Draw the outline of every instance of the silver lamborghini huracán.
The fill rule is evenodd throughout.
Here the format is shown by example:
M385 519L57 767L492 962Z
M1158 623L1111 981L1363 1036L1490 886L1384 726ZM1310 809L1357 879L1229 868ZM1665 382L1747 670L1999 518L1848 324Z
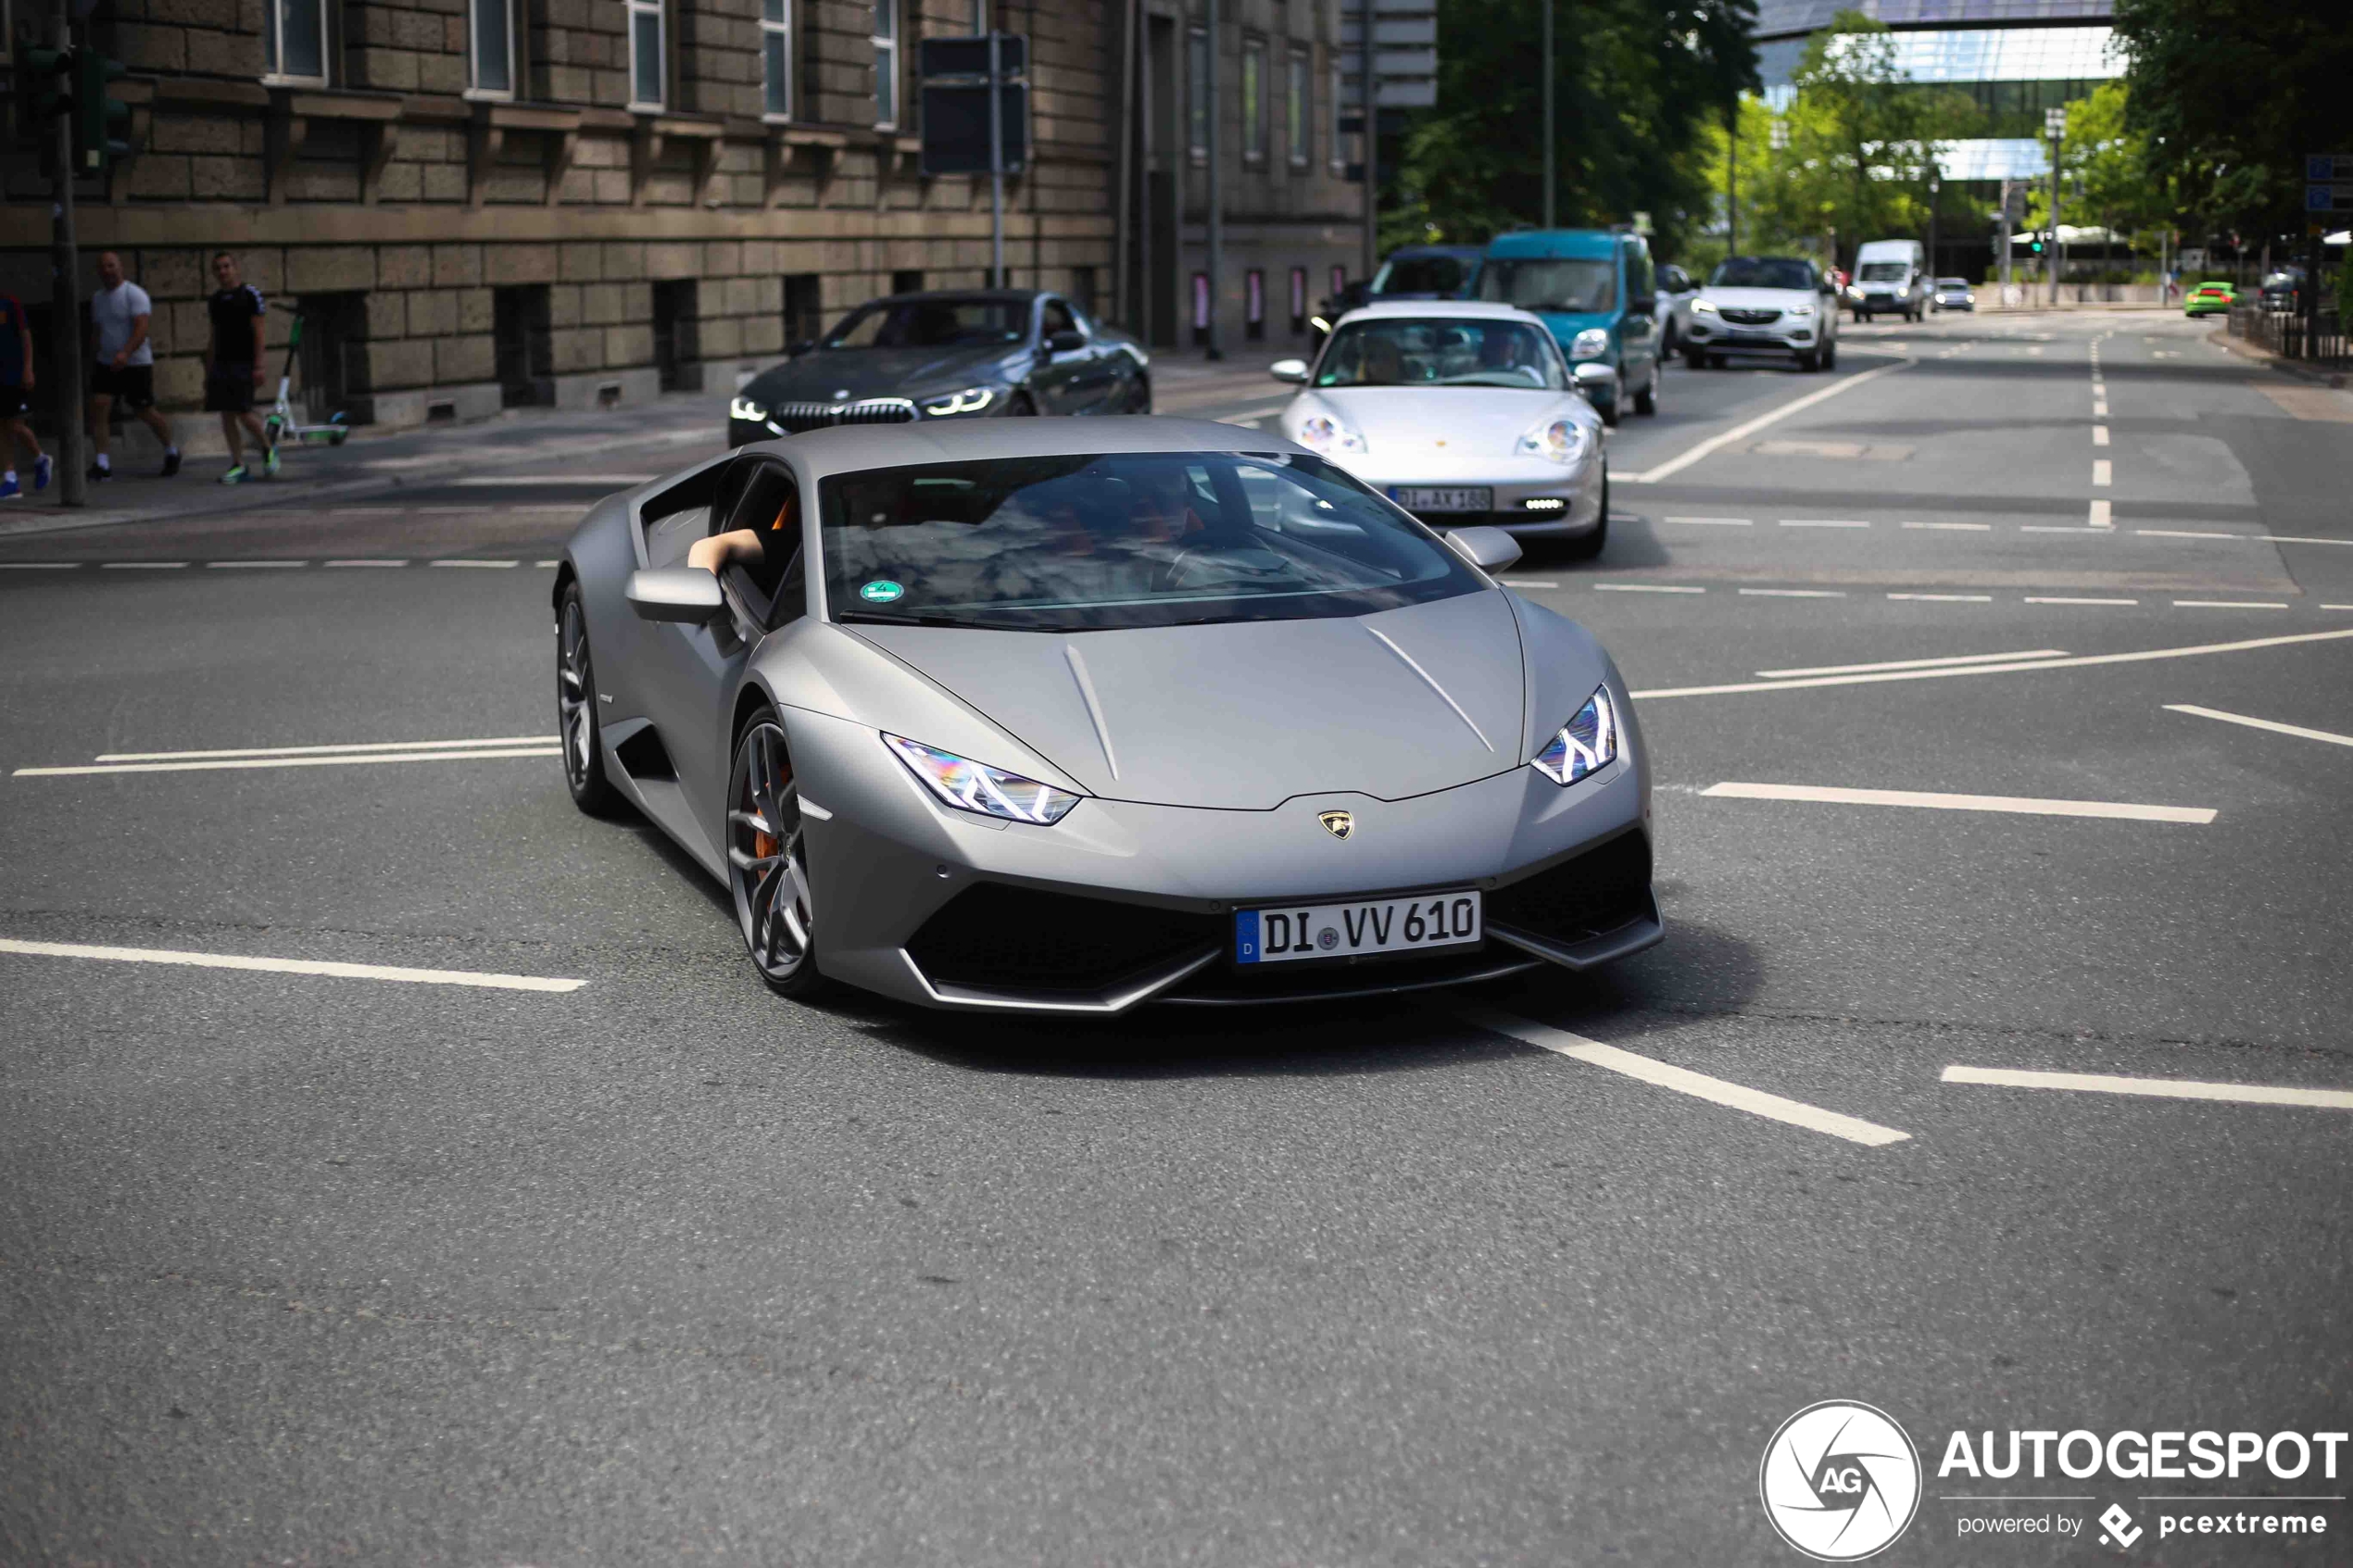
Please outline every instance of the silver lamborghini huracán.
M933 1008L1111 1014L1148 1001L1230 1004L1396 992L1498 976L1548 963L1580 970L1655 944L1647 762L1623 680L1586 630L1496 585L1518 548L1496 529L1434 533L1338 466L1290 442L1225 424L1132 418L833 429L755 445L600 503L573 537L554 589L566 782L592 814L632 803L730 888L751 963L775 990L802 997L829 979ZM696 542L724 533L739 546L717 572L686 563Z

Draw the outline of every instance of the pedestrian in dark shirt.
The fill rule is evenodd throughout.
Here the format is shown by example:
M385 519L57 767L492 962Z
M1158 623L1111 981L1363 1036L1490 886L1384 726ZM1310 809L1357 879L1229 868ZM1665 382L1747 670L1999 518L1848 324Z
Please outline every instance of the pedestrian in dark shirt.
M280 458L253 407L264 377L264 301L258 290L242 282L234 257L223 251L211 259L219 289L208 301L211 332L205 360L205 409L218 412L233 466L221 476L220 483L241 483L250 477L244 458L243 434L249 432L263 454L263 473L274 478L280 470Z
M31 340L28 318L21 303L13 296L0 293L0 464L6 467L0 477L0 500L18 498L24 493L16 468L18 447L31 455L34 490L44 489L50 481L53 460L42 451L25 417L34 383Z

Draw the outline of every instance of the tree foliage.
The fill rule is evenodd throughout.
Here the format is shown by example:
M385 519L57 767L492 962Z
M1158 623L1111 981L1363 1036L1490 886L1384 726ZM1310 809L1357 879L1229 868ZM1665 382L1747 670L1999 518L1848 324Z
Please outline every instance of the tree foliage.
M1755 84L1754 0L1551 0L1555 6L1556 220L1564 226L1603 226L1651 212L1665 256L1706 222L1713 194L1704 182L1701 143L1739 90ZM1439 105L1415 116L1403 139L1393 197L1383 213L1382 243L1476 243L1542 217L1541 7L1546 0L1449 0L1439 10Z
M2116 0L2114 26L2127 55L2130 124L2145 139L2149 170L2175 187L2185 208L2213 230L2301 232L2303 155L2353 151L2353 112L2348 112L2348 90L2353 88L2353 6L2341 0L2282 4L2277 0Z

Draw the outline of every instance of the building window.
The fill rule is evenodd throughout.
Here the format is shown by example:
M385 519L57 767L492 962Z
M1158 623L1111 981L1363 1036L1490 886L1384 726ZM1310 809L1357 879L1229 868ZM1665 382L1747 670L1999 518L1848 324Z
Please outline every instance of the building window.
M1254 341L1265 337L1265 275L1263 270L1254 268L1247 270L1245 277L1245 321L1246 338Z
M792 113L790 0L762 0L761 24L764 85L763 116L772 120L787 119Z
M1307 304L1308 272L1305 267L1293 266L1289 272L1290 331L1294 335L1303 332L1307 322Z
M900 112L900 86L899 0L874 0L874 32L872 36L875 62L875 126L883 130L897 129Z
M783 303L785 322L785 337L788 352L812 344L823 333L822 275L813 274L787 274L784 279Z
M511 96L513 89L513 43L510 0L469 0L471 45L470 87L475 94Z
M1310 81L1310 61L1306 52L1302 49L1291 52L1288 56L1285 89L1285 132L1287 155L1291 168L1304 170L1311 157Z
M1327 151L1329 168L1335 175L1345 171L1345 159L1343 135L1341 129L1342 107L1342 68L1336 62L1329 65L1327 72L1328 137Z
M1244 40L1241 60L1241 102L1244 162L1263 162L1266 155L1266 46L1262 40Z
M666 77L664 19L661 0L625 0L629 25L631 108L659 110L666 104Z
M1335 265L1330 268L1329 277L1331 296L1337 302L1345 292L1347 282L1347 273L1344 266Z
M324 0L264 0L266 72L270 77L282 80L323 82L327 81L326 19Z
M915 294L925 292L925 273L920 270L901 270L892 271L890 288L893 295Z
M1189 34L1188 94L1189 149L1193 162L1205 162L1207 157L1212 57L1205 29L1194 27Z
M1191 326L1195 346L1205 345L1208 341L1211 308L1211 291L1208 274L1204 270L1191 273Z

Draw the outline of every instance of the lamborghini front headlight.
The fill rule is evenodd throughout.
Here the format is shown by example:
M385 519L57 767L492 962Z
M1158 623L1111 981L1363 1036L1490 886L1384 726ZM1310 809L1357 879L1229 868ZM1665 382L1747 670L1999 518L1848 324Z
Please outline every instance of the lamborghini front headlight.
M1562 786L1572 784L1600 771L1617 758L1619 746L1618 726L1613 701L1605 685L1597 689L1529 764Z
M1079 802L1083 797L923 744L884 733L887 745L942 804L950 808L1000 819L1042 825L1055 823Z

